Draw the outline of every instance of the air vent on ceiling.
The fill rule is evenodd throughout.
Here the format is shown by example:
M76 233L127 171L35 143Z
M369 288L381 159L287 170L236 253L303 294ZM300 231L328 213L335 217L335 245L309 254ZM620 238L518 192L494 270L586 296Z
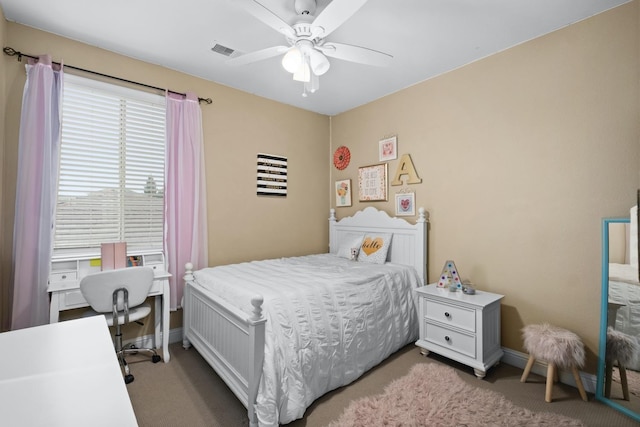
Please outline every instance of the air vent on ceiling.
M232 55L235 51L235 50L222 45L216 43L212 49L211 48L212 51L228 57Z

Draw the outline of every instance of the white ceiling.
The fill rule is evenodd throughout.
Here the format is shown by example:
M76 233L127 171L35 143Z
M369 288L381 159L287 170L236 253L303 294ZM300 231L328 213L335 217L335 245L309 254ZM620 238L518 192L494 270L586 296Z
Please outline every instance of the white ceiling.
M370 0L341 26L327 37L329 41L362 46L393 55L390 67L381 68L330 58L331 68L321 78L318 92L302 97L302 83L293 81L291 75L281 67L280 56L241 66L231 66L225 62L228 58L210 50L217 43L236 50L236 55L286 43L284 36L262 22L230 0L116 0L88 2L84 0L0 0L6 19L148 62L156 64L287 104L328 115L335 115L495 53L553 31L630 1L627 0ZM294 0L258 0L290 25L295 22ZM28 54L43 54L18 43L13 48ZM319 14L331 0L317 0ZM212 97L215 103L215 93L198 93L202 97ZM169 89L188 92L187 87Z

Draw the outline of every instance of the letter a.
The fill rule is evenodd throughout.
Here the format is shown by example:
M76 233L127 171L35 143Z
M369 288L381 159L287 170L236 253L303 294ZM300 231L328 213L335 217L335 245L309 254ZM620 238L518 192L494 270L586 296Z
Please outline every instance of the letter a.
M404 154L401 158L398 168L397 168L394 180L391 183L392 186L397 186L402 185L401 175L408 175L407 184L414 184L421 183L422 179L418 177L417 172L416 172L410 156L409 154Z

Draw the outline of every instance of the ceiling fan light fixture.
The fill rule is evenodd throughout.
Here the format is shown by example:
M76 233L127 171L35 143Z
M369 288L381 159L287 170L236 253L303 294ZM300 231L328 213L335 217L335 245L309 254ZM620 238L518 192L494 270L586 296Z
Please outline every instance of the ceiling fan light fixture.
M303 82L311 82L311 70L309 64L308 58L304 55L302 64L300 66L293 75L293 80Z
M328 71L330 67L330 63L327 57L320 52L314 49L310 50L310 65L312 70L315 75L320 76L324 74Z
M300 69L303 62L303 57L301 51L295 46L289 49L282 59L282 65L285 70L291 73L296 73Z

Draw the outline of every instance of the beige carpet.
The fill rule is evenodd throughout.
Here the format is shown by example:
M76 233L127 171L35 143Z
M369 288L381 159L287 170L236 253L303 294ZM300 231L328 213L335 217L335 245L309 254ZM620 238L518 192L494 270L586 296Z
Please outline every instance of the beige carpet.
M534 412L514 405L499 393L476 388L463 381L451 367L434 364L418 364L413 367L408 375L394 381L386 387L384 393L371 397L365 397L351 403L339 419L331 423L328 427L373 427L396 426L416 427L439 426L460 426L473 427L496 426L585 426L581 421L560 415L546 412Z
M507 397L514 405L535 412L551 412L581 420L587 427L638 427L638 423L618 412L594 400L590 393L590 402L583 402L575 388L562 384L554 384L553 403L544 402L545 378L531 373L526 385L519 382L523 370L503 363L489 370L485 379L479 380L475 376L472 369L432 353L427 357L421 356L418 348L412 344L405 347L350 385L336 390L318 399L306 412L304 418L290 423L285 427L323 427L338 419L350 403L364 397L381 394L390 383L399 378L406 376L415 365L433 365L453 367L460 378L478 390L475 394L482 395L487 390L495 391ZM132 362L131 367L136 380L127 386L140 427L248 427L246 409L198 353L195 349L185 350L177 343L170 345L171 359L169 363Z

